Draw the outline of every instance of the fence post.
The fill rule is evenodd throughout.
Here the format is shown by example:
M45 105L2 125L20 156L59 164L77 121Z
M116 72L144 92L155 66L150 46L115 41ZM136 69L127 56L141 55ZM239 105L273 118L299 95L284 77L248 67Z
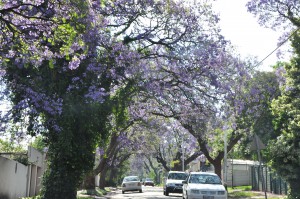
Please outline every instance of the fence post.
M265 167L265 177L266 175L265 180L265 190L268 191L268 169L265 165L264 169Z
M287 188L288 190L287 184L285 181L285 195L289 194L288 193Z
M272 172L270 172L270 192L273 193L273 179Z
M282 181L280 177L279 180L279 193L282 194Z

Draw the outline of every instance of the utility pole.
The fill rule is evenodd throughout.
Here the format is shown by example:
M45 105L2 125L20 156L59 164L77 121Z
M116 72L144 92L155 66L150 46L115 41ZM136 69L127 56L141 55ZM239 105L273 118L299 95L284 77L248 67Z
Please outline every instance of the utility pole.
M225 129L224 136L224 154L223 169L223 183L226 187L227 189L227 132Z
M261 155L260 150L265 148L265 146L256 134L254 134L254 140L252 142L251 148L252 150L256 150L257 152L258 159L259 163L259 171L261 174L262 185L262 189L264 190L265 195L265 199L267 199L267 197L265 181L263 174L263 169L261 163Z
M183 146L182 148L182 171L185 171L184 168L185 170L184 165L184 160L185 156L184 158L185 154L185 150Z

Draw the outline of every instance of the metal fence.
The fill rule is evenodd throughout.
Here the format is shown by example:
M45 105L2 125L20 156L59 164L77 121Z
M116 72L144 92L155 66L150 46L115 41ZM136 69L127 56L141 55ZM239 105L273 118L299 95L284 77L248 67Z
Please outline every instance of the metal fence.
M288 184L283 180L275 173L271 171L271 169L265 166L260 167L256 165L251 166L252 190L259 191L264 191L263 184L265 185L266 189L266 191L275 194L287 195L288 189Z

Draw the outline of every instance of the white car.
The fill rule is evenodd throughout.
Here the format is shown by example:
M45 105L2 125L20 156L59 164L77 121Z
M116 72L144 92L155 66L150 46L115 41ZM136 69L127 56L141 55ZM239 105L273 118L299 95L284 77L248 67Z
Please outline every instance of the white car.
M180 171L169 171L168 175L166 179L163 187L163 191L164 195L169 196L169 193L182 193L182 186L183 186L182 182L187 179L188 175L187 173Z
M122 184L122 191L123 195L126 191L140 191L138 192L142 193L142 182L141 184L140 180L138 176L127 176L125 177L124 178Z
M189 176L186 181L183 181L183 199L227 199L227 192L225 188L222 184L221 180L218 175L214 173L200 172L190 172Z

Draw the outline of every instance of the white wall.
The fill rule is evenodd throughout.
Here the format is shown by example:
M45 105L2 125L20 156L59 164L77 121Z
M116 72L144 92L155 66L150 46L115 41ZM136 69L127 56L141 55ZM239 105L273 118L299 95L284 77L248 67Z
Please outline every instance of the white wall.
M26 196L26 192L27 172L27 166L24 165L13 160L8 159L4 157L0 156L0 198L3 199L17 199L17 198Z
M43 168L44 164L44 158L43 154L34 148L30 146L28 148L28 161L33 164L39 167Z
M236 186L251 185L251 166L257 164L257 162L248 160L244 160L228 159L227 162L227 185L230 186Z
M28 147L28 161L30 165L26 166L16 161L0 156L0 199L16 199L22 197L30 196L34 196L38 194L40 190L41 186L41 179L43 174L45 170L45 155L41 153L32 147Z

